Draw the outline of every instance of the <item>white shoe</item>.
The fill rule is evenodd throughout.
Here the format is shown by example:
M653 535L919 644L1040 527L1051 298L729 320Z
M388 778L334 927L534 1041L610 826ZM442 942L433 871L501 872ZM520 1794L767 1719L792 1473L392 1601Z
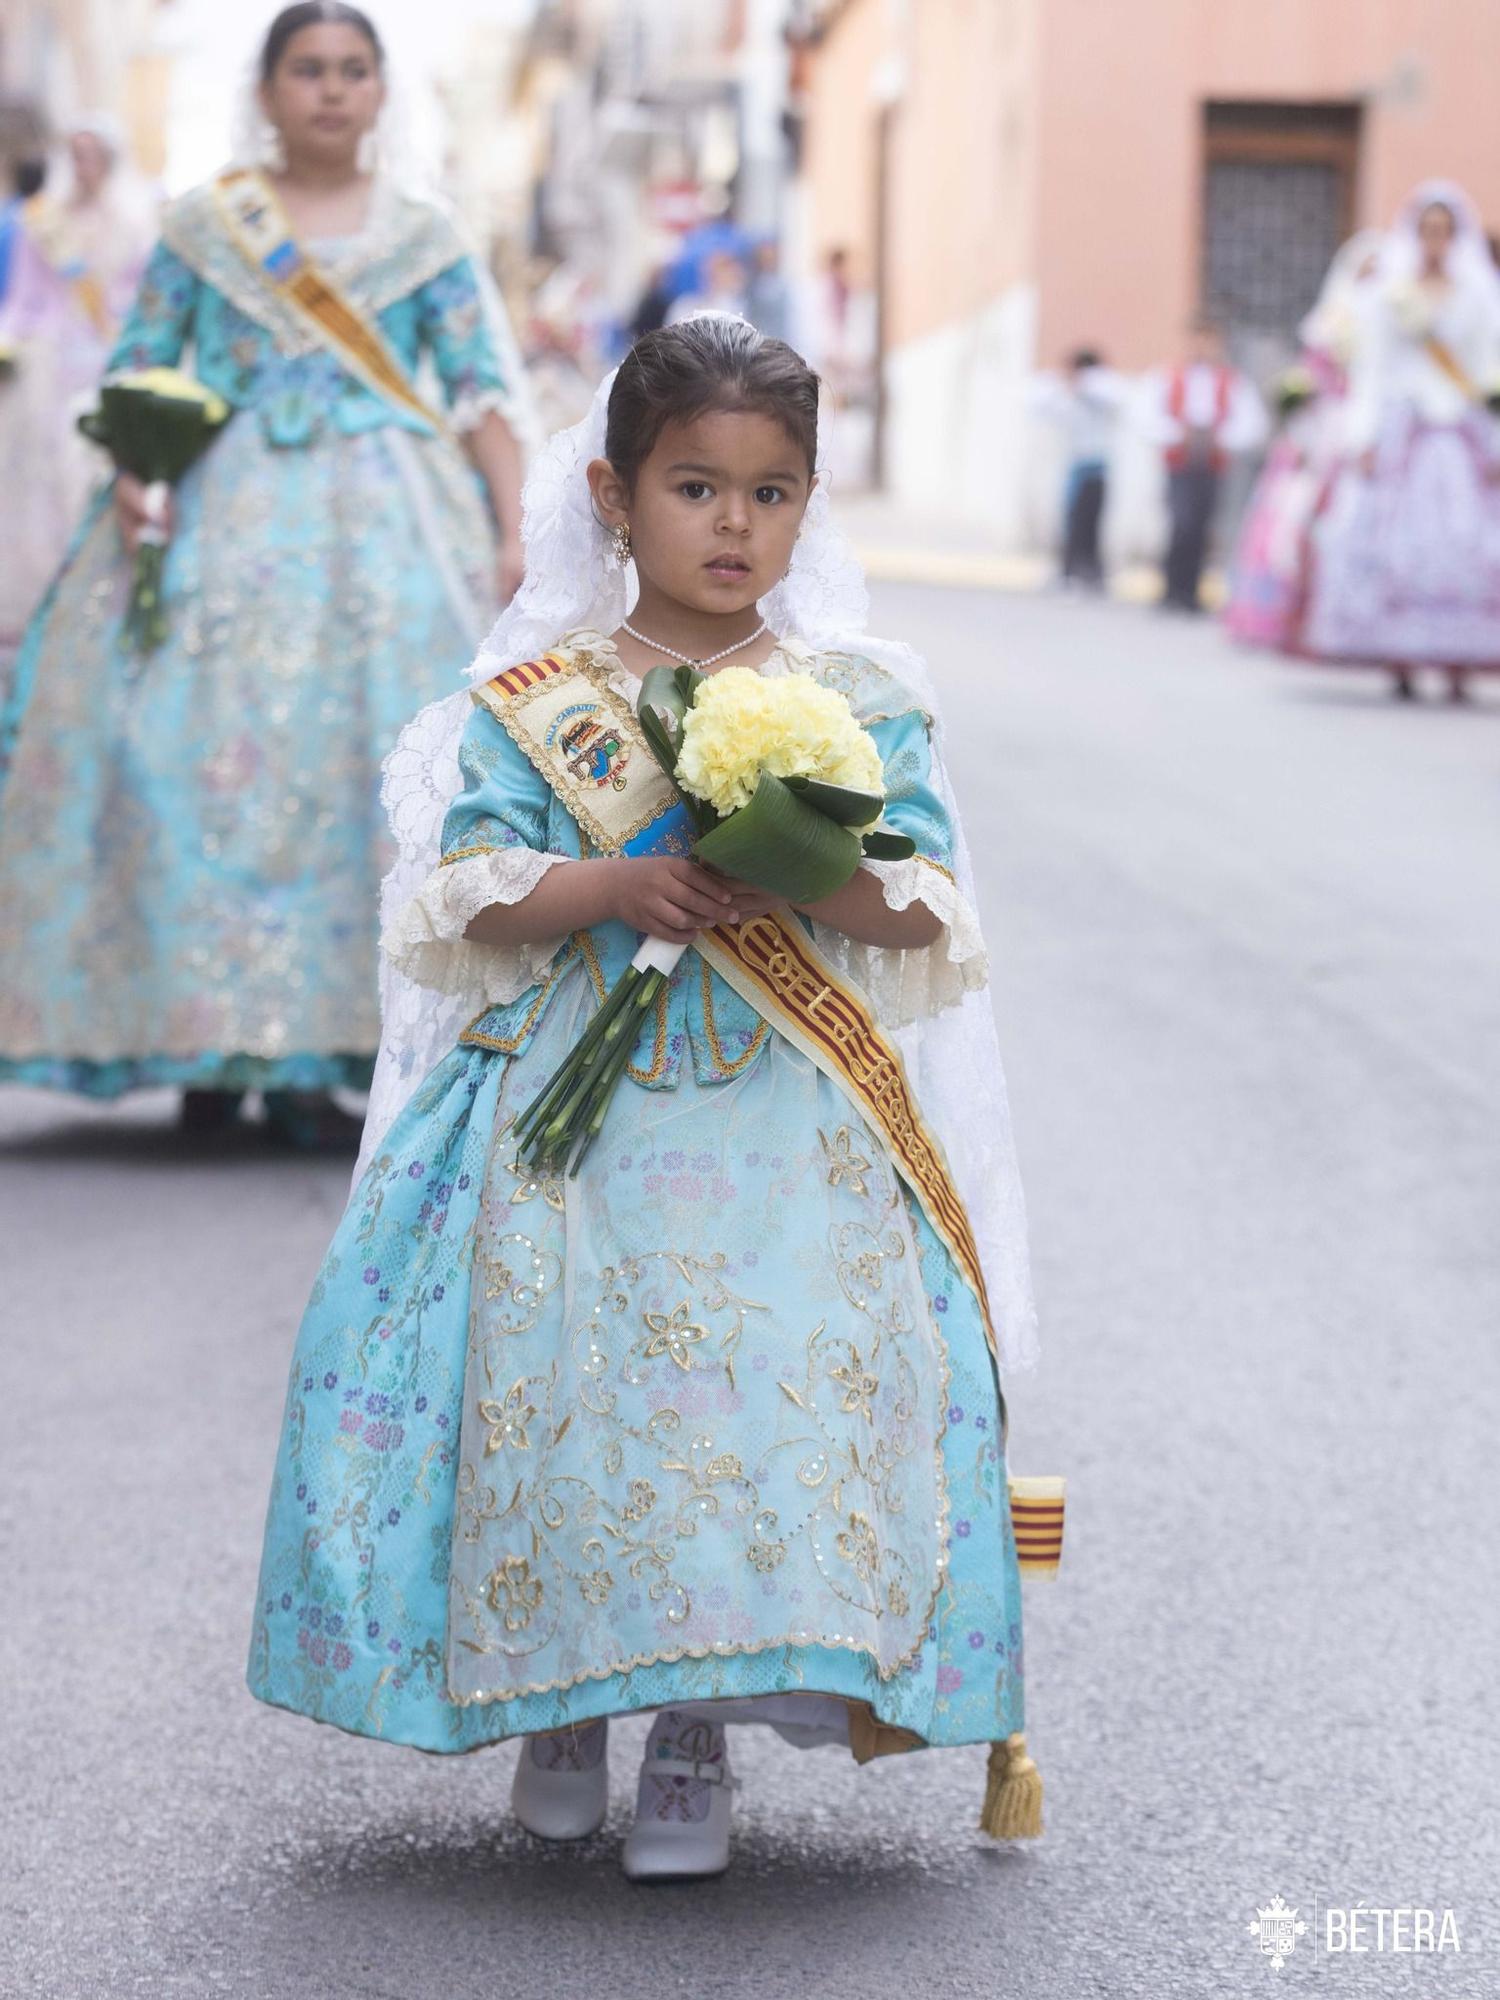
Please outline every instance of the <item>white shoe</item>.
M531 1736L522 1743L512 1783L512 1809L522 1826L539 1837L555 1840L581 1839L599 1830L608 1811L607 1717L572 1729Z
M622 1847L621 1866L628 1880L661 1881L711 1877L724 1873L729 1865L732 1794L740 1785L730 1770L722 1727L666 1711L654 1726L640 1773L635 1821Z

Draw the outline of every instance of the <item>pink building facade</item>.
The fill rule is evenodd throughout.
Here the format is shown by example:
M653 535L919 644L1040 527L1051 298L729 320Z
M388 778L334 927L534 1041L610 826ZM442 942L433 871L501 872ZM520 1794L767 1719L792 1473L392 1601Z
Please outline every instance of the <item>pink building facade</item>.
M1500 6L1470 0L846 0L806 10L800 67L806 125L803 202L810 256L840 245L882 297L884 484L911 505L982 518L1004 546L1034 546L1050 517L1054 469L1025 412L1025 378L1078 344L1099 344L1131 372L1170 358L1192 313L1205 304L1226 318L1244 364L1265 373L1283 358L1333 249L1355 226L1388 221L1413 183L1435 173L1459 179L1500 229ZM1122 548L1151 538L1145 500L1114 525Z

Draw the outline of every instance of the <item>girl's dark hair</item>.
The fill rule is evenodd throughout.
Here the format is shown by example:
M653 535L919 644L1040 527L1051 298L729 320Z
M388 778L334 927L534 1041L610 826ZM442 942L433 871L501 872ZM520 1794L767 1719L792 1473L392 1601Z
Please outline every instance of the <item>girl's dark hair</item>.
M621 363L608 400L605 455L629 490L668 421L687 422L710 411L749 411L765 415L780 424L806 459L810 476L816 465L818 376L786 342L764 335L743 320L723 315L706 315L647 333L637 340Z
M322 25L344 25L355 29L370 43L378 70L384 66L385 52L378 32L370 18L359 8L342 0L299 0L299 4L287 6L277 15L268 28L259 57L259 77L264 84L270 82L290 40L305 28Z

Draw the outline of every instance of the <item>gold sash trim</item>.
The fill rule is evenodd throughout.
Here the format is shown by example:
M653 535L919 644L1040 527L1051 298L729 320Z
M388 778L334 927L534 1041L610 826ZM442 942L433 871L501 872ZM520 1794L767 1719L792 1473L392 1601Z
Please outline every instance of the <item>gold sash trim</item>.
M898 1051L873 1018L866 999L840 977L788 913L777 911L733 927L720 925L698 934L694 947L728 984L836 1084L882 1136L897 1166L976 1295L988 1345L998 1365L998 1353L984 1275L967 1213L939 1144L923 1120Z
M621 852L674 810L683 818L677 791L652 755L631 705L592 666L591 656L550 653L503 673L472 691L472 700L491 711L577 821L597 851L608 854ZM658 851L688 852L691 834L685 825L678 840L663 841Z
M285 212L270 182L257 169L231 168L212 183L216 204L229 236L260 279L311 326L342 366L376 394L436 434L445 434L444 422L423 400L379 332L314 264L297 242Z

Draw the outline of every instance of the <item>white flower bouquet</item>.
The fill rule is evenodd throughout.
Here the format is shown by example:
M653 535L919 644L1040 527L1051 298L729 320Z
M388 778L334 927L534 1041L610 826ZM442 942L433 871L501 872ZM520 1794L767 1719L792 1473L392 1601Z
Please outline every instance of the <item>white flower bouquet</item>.
M642 729L654 757L676 786L691 831L693 856L724 875L754 884L795 905L818 901L847 884L865 856L904 860L915 852L914 842L877 824L885 807L884 772L878 749L841 694L802 674L765 678L751 668L726 668L710 676L689 667L659 667L645 677L637 707ZM533 1167L575 1172L598 1134L645 1017L685 947L648 937L589 1024L582 1038L516 1123L520 1154Z

